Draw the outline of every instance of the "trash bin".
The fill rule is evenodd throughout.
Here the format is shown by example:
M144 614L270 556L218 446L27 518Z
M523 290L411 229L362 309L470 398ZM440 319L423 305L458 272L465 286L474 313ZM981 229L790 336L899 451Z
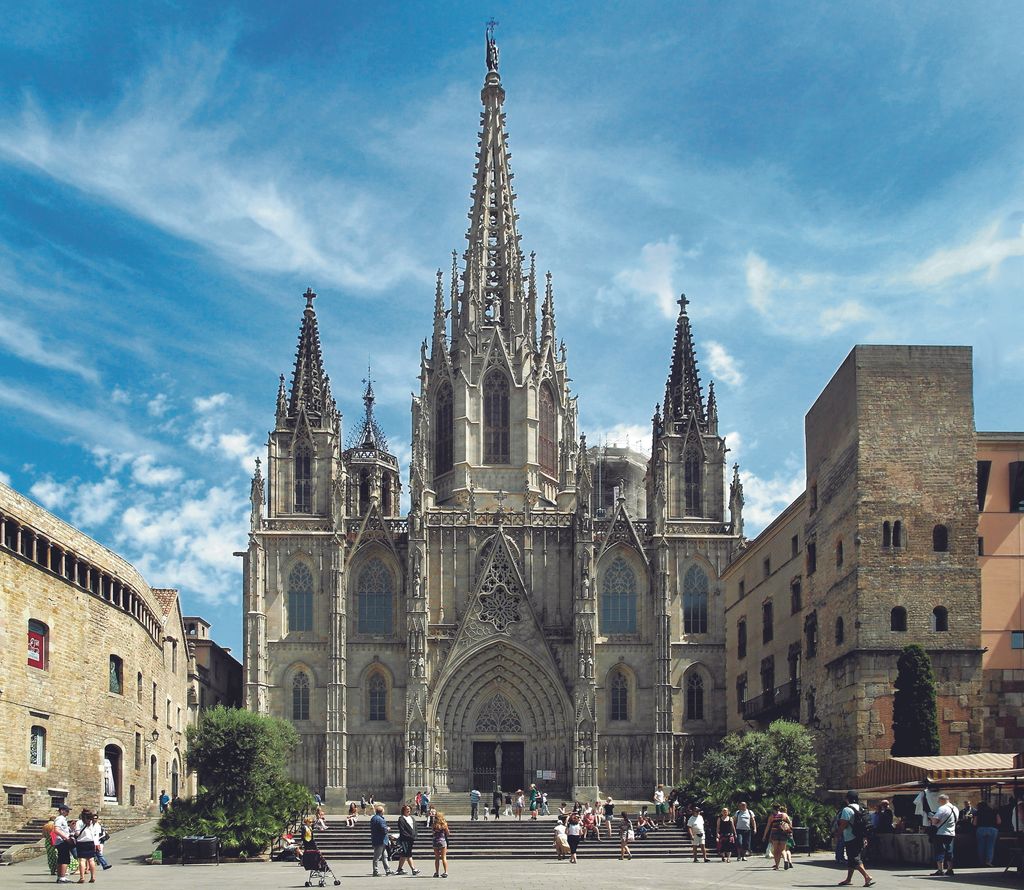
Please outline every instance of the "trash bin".
M215 859L219 865L219 847L220 845L219 838L215 836L207 836L199 839L198 846L198 857L202 859Z
M809 853L809 828L806 826L793 826L793 840L795 849L799 852Z
M185 836L181 842L181 864L183 865L190 859L194 859L198 858L198 853L200 837L196 836Z

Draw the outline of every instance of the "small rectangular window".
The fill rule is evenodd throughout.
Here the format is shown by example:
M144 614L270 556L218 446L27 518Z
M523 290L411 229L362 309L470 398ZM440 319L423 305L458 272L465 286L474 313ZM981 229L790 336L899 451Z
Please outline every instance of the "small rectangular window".
M765 580L769 577L771 573L771 566L770 557L766 557L763 561L763 573Z
M56 809L65 804L66 798L63 794L59 795L55 795L51 794L51 798L50 809Z
M984 537L980 536L977 539L977 552L978 556L985 556L984 543Z
M740 599L744 598L745 594L745 581L740 579L738 586L738 598Z
M992 461L988 460L984 461L977 461L977 490L978 508L979 512L983 512L984 510L988 487L991 471Z
M810 512L815 512L818 507L818 487L816 482L810 486Z
M808 575L813 574L816 570L816 545L813 541L806 544L806 550L807 572Z
M1011 649L1024 649L1024 631L1013 631L1011 634Z
M745 619L737 622L737 657L741 659L746 656L747 648L747 627Z
M24 797L23 793L7 792L7 804L10 806L24 806Z
M111 654L109 657L109 681L108 686L109 692L114 693L119 695L123 694L123 664L122 660L119 656Z
M791 539L791 557L794 558L798 556L799 548L798 535L793 535Z

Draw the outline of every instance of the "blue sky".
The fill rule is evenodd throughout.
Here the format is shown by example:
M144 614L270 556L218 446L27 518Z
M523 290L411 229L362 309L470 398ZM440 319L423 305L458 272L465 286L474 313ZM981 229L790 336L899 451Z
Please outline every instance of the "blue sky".
M354 4L38 3L7 9L0 59L0 477L132 560L155 586L180 586L186 611L207 616L219 641L240 649L238 550L246 544L248 474L272 422L277 375L290 369L306 286L315 288L326 363L349 429L358 422L367 358L373 362L380 419L405 467L420 340L430 333L434 271L463 249L484 69L483 24L496 17L523 247L553 273L558 319L588 440L648 447L650 414L664 392L678 292L688 294L703 378L716 380L722 428L745 475L749 532L761 529L803 486L803 415L854 343L973 344L978 429L1022 429L1024 341L1019 305L1024 272L1023 4L1015 3Z

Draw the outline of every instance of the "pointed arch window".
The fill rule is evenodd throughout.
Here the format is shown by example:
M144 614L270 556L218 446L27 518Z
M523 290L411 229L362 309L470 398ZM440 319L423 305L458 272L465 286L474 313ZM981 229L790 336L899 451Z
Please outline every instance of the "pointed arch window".
M505 374L498 370L493 370L485 376L483 388L484 430L484 449L483 462L489 464L506 464L510 462L510 431L509 382Z
M556 433L557 418L554 399L549 385L545 383L541 385L539 393L539 461L542 470L552 477L557 476L558 469L557 462Z
M378 673L374 673L368 684L368 721L388 721L387 694L387 681Z
M311 571L305 563L299 563L294 566L289 575L288 582L288 631L293 632L311 631L313 627L313 581Z
M292 686L292 720L301 721L309 720L310 706L310 685L308 675L300 670L293 679Z
M691 634L703 634L708 632L708 578L704 571L697 566L691 566L684 577L683 607L684 633Z
M625 559L618 555L603 574L601 589L601 628L605 634L628 633L636 633L637 604L636 575Z
M610 684L609 707L609 720L614 721L628 721L628 682L622 671L617 671L613 674Z
M689 675L686 684L686 710L687 718L691 720L704 720L704 683L701 675L695 671Z
M365 564L359 573L357 582L358 632L364 634L384 635L392 633L393 623L393 596L394 584L392 574L380 559L374 558Z
M295 491L295 513L312 513L312 451L308 443L300 443L295 450L294 463Z
M435 397L434 418L434 472L436 476L449 472L453 466L453 441L454 437L453 400L453 392L450 382L444 381L438 389Z
M697 447L689 446L686 451L684 457L684 508L686 516L702 516L702 477L703 463Z

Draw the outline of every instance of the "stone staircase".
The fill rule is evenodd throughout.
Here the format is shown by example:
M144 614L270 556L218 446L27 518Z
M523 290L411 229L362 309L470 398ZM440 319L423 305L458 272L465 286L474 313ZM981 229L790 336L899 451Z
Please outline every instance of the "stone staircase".
M47 820L41 818L30 821L16 831L0 834L0 855L11 846L18 844L32 844L42 839L41 829Z
M553 840L554 817L544 817L533 823L527 816L521 822L504 817L499 820L475 821L457 815L449 820L451 835L449 854L452 859L474 858L493 859L554 859ZM372 853L369 837L369 817L360 817L355 828L346 828L344 818L335 814L328 818L329 829L317 833L316 838L319 847L328 860L366 860L368 869ZM691 854L690 838L673 824L666 824L642 840L632 841L630 847L634 858L677 858ZM600 843L592 840L581 843L578 854L582 858L618 859L619 851L617 832L613 826L614 839L607 840L607 827ZM416 819L419 836L414 849L414 859L422 870L432 866L431 836L422 819ZM396 815L388 814L387 819L392 830L396 830Z

